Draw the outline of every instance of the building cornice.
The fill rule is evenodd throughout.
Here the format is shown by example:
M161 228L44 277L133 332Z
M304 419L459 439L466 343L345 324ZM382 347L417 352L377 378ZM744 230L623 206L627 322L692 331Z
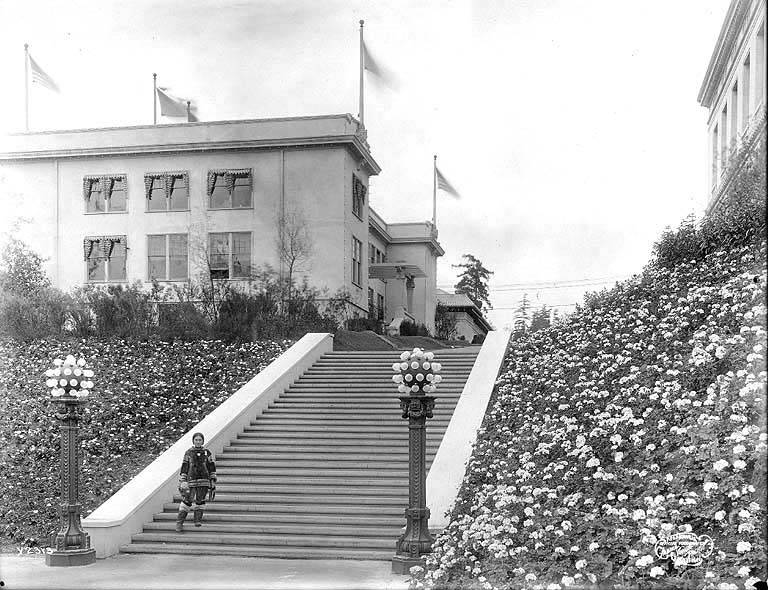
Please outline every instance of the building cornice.
M207 126L212 128L265 125L284 123L299 123L317 121L325 122L336 119L342 119L348 124L347 131L358 123L349 115L333 115L324 117L300 117L269 119L257 119L237 121L222 121L168 125L154 125L38 132L26 134L16 134L10 137L22 142L27 138L38 141L46 136L74 136L69 142L76 145L46 149L37 147L33 149L9 149L0 151L0 161L67 159L95 157L193 153L216 151L240 151L290 148L297 149L336 146L344 146L355 154L366 166L370 175L380 174L381 169L370 153L365 137L365 130L360 128L354 133L311 135L298 135L291 137L201 139L199 130L191 129ZM187 140L163 141L159 137L153 142L141 142L131 143L124 140L111 144L76 146L78 135L128 132L130 138L145 134L155 134L159 131L177 132L190 127L190 133L197 135ZM254 134L259 130L254 127Z
M415 237L412 238L408 237L402 238L392 238L389 243L393 245L412 244L424 244L429 245L432 251L438 256L443 256L445 252L438 241L433 237L429 238Z
M720 92L722 84L726 82L726 78L732 61L739 53L736 49L736 45L744 39L743 34L746 30L745 23L751 23L758 12L763 9L765 5L763 1L745 0L732 0L716 43L703 81L698 94L698 102L706 108L710 108Z

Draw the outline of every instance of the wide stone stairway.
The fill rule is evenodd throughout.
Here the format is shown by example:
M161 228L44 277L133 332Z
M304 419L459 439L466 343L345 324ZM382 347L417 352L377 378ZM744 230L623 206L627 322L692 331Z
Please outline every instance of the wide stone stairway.
M408 502L408 421L402 418L391 365L400 359L397 351L326 353L216 457L218 480L216 499L208 503L202 528L195 528L188 517L183 533L175 533L174 526L180 499L178 495L120 550L131 553L171 553L237 555L259 557L390 560L405 521L404 512ZM443 381L437 389L434 417L427 421L427 467L432 462L480 347L435 350L436 360L442 364Z

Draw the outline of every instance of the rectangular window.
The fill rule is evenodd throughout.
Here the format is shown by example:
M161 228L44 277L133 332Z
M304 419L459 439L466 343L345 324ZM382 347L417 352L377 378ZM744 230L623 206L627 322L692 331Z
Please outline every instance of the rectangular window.
M716 124L713 129L712 142L712 187L716 186L718 181L719 157L719 142L718 127Z
M737 81L732 88L731 95L731 118L729 130L729 145L731 149L735 147L738 137L738 121L737 117L738 113L739 86Z
M86 264L86 274L88 282L99 282L122 281L127 278L126 269L127 247L126 236L103 236L101 237L89 237L84 239L84 256Z
M352 282L356 285L360 286L362 282L362 243L354 237L352 239Z
M369 244L369 262L373 265L376 261L376 254L378 250L377 249L373 244Z
M251 277L251 232L229 232L225 233L209 233L209 260L211 279L247 278Z
M750 77L751 73L750 68L750 57L748 54L742 68L742 81L741 85L742 91L742 131L747 128L751 114L750 103L750 96L751 84Z
M148 235L148 280L186 280L188 276L188 239L186 234L169 234L165 235Z
M763 104L766 94L766 72L765 74L766 61L765 25L762 25L758 33L756 39L756 51L755 60L756 86L755 90L756 96L756 105L764 106Z
M88 176L83 177L83 197L86 203L86 213L94 213L124 212L127 210L126 181L126 174L112 175Z
M375 302L374 297L374 293L373 289L369 287L368 290L368 302L369 318L373 320L376 316Z
M252 207L252 174L251 169L228 169L226 170L212 170L208 172L207 183L207 192L210 209L229 209L248 208Z
M147 211L185 211L189 209L188 172L166 172L162 173L145 173L145 188L147 203Z
M362 219L363 215L365 199L367 191L367 187L363 183L357 176L353 174L353 181L352 194L353 198L352 203L352 211L358 218Z
M722 174L727 165L728 157L727 159L728 137L727 129L728 121L728 110L726 105L721 114L721 118L719 127L720 133L720 165L719 172Z
M384 296L380 294L377 294L377 319L383 322L385 316L384 301Z

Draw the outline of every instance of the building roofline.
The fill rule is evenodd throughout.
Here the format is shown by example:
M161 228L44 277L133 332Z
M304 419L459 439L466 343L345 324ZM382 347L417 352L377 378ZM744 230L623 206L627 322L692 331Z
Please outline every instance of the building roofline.
M710 108L717 92L716 81L721 80L725 70L728 66L729 59L733 54L733 47L737 40L738 32L749 15L749 9L752 4L752 0L732 0L720 31L696 100L705 108ZM755 12L760 9L761 1L754 4Z
M232 119L208 121L151 124L120 126L96 127L33 131L25 131L6 134L12 136L46 135L68 133L81 133L99 131L129 130L184 127L206 126L249 123L279 122L309 120L332 119L338 118L357 121L352 115L348 114L315 115L284 117L251 118L247 119Z
M114 156L201 152L208 151L293 148L306 148L332 146L345 146L359 156L369 170L371 175L379 174L382 170L371 154L362 128L356 133L345 132L336 134L311 135L288 137L274 137L245 139L224 137L220 139L206 140L196 137L187 141L161 142L156 139L151 143L120 144L107 146L99 145L80 147L61 146L50 149L21 149L0 151L0 160L37 160L57 158L81 158L99 156ZM347 115L338 115L272 118L200 122L188 123L48 131L14 134L10 137L19 138L123 131L151 131L161 129L226 126L303 121L343 119L348 123L358 123L354 117Z

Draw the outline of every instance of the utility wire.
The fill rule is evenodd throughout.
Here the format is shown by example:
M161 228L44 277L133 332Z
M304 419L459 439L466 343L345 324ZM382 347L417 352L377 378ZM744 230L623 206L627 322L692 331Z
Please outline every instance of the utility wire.
M615 275L613 276L587 278L556 281L545 281L531 282L513 283L496 285L489 287L489 291L496 291L510 289L517 290L527 288L532 290L552 287L556 287L560 288L570 286L576 287L583 286L588 286L594 284L601 284L630 278L626 275ZM436 286L441 288L446 287L455 287L452 285L445 283Z

